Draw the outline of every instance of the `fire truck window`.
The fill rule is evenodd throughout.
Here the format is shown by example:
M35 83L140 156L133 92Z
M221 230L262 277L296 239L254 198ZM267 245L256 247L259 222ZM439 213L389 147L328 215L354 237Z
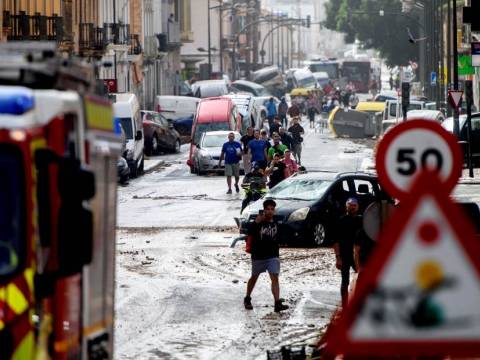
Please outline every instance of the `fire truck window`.
M0 149L0 278L6 276L12 275L19 267L25 240L25 229L26 223L24 207L24 193L25 189L21 153L14 148L2 146Z

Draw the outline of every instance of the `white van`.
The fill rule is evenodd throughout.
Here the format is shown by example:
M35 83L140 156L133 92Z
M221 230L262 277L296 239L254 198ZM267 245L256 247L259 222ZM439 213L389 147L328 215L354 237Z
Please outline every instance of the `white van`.
M126 135L126 150L124 155L130 168L130 176L135 177L144 171L144 138L143 127L139 104L136 95L131 93L122 93L120 94L113 94L115 101L113 105L114 112L114 116L119 120Z
M155 99L154 109L168 119L175 120L181 118L186 118L191 116L195 114L198 104L201 99L196 97L176 96L162 96L158 95Z
M395 120L403 118L403 113L401 103L399 100L386 100L384 113L383 120ZM416 110L421 110L425 109L426 102L415 100L410 100L410 104L407 111Z

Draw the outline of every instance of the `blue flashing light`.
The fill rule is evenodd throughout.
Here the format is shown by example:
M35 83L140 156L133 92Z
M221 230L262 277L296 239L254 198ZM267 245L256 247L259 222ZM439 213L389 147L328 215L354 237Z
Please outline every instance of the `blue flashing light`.
M34 108L34 98L33 94L31 90L25 88L13 87L2 87L0 90L0 114L19 115L25 114L25 113Z

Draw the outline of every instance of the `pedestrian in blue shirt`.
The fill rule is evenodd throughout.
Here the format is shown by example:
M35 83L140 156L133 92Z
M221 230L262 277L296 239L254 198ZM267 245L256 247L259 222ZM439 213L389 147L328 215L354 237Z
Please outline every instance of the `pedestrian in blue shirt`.
M251 156L252 165L257 165L264 169L266 168L267 164L267 142L260 137L260 130L256 129L254 134L255 138L248 143L249 152Z
M273 97L271 97L267 103L266 105L267 113L267 117L270 128L271 127L274 119L277 114L277 107L276 105Z
M224 143L222 149L219 161L219 167L221 166L221 162L225 157L225 175L227 179L227 183L228 189L227 194L232 194L231 184L233 175L235 178L235 187L237 194L239 191L239 186L238 186L240 174L239 164L242 154L242 148L240 142L235 141L235 136L233 132L228 134L228 141Z

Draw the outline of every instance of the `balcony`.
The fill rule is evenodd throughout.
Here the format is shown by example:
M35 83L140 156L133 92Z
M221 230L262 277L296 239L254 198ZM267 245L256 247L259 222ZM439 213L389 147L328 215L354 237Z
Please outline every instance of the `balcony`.
M63 18L54 14L51 16L47 16L37 13L33 15L29 15L22 11L17 14L12 14L8 11L4 11L3 16L3 28L7 35L7 40L24 41L54 41L61 42L63 39Z
M106 34L103 28L95 27L93 23L81 23L79 26L79 52L81 53L89 51L96 51L103 52L107 46Z
M142 47L140 39L140 36L137 34L131 34L130 37L130 46L129 55L138 55L142 53Z
M106 44L121 45L130 45L130 39L131 41L130 32L130 28L129 24L111 23L105 23L103 29L104 33L104 37Z

